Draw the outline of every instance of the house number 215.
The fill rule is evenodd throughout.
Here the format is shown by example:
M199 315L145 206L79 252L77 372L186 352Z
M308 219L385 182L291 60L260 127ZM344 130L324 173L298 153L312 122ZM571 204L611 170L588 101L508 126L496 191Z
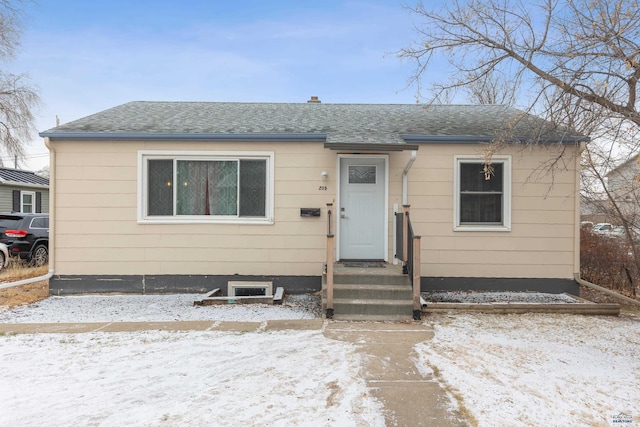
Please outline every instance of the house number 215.
M327 186L319 186L319 190L321 191L325 191L327 190Z

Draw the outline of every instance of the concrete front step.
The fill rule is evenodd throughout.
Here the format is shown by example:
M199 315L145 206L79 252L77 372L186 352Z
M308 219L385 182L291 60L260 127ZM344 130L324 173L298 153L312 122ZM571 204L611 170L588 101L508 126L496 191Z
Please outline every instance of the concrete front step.
M383 286L396 285L401 285L410 286L410 281L408 275L396 274L369 274L365 273L357 275L355 274L350 274L334 273L334 284L362 284Z
M402 273L402 266L389 265L384 268L347 268L339 264L334 264L334 283L347 284L389 285L410 285L410 279L408 275ZM326 283L326 274L323 274L323 283Z
M402 274L402 267L388 264L380 268L356 267L346 267L339 263L334 265L333 318L340 320L411 320L413 316L413 294L408 275ZM326 309L326 275L323 276L323 313Z
M407 285L389 285L385 286L361 284L334 284L334 298L339 299L365 299L388 300L412 300L412 289ZM326 289L323 289L323 297L326 298Z
M410 282L408 275L402 273L402 266L387 265L383 268L353 268L345 267L341 264L334 264L334 284L356 284L379 285L405 285L409 286Z
M412 300L401 300L403 301L393 300L363 299L334 299L334 314L343 315L392 316L402 316L406 315L411 316L413 312Z
M357 321L378 321L382 322L387 321L409 321L413 320L412 315L398 314L400 315L374 315L352 314L336 313L333 317L334 320Z

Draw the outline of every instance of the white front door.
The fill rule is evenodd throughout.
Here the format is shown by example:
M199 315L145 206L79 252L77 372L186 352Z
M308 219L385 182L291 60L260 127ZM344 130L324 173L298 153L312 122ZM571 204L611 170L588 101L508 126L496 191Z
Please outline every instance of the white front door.
M386 217L385 213L386 205L385 198L386 194L386 156L360 156L356 157L340 157L340 184L339 225L339 256L341 260L385 260Z

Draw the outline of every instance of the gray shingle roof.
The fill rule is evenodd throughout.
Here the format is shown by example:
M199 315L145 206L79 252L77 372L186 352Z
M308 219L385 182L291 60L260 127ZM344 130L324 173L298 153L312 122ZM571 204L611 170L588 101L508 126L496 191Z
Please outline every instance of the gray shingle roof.
M49 179L40 176L35 174L34 172L14 169L6 168L0 168L0 183L11 184L11 183L26 184L49 186Z
M152 102L138 101L121 105L43 132L41 136L54 138L79 137L96 138L120 135L138 135L147 137L177 135L247 135L292 134L323 135L328 143L369 144L403 144L408 141L407 136L412 134L415 142L434 140L451 140L462 137L479 141L506 132L510 123L514 124L511 136L520 140L528 140L541 134L550 142L575 142L580 136L561 129L553 129L549 123L510 107L495 105L437 105L357 104L185 102Z
M638 169L638 161L640 157L640 153L634 154L631 158L623 162L608 172L605 176L608 177L618 174L622 174L625 169L633 168Z

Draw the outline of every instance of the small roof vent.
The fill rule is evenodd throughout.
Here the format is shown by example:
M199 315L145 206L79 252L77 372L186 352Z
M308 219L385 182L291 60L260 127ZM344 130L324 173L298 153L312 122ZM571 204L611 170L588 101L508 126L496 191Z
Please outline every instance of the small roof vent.
M319 96L311 96L307 103L321 103L321 102L318 97Z

